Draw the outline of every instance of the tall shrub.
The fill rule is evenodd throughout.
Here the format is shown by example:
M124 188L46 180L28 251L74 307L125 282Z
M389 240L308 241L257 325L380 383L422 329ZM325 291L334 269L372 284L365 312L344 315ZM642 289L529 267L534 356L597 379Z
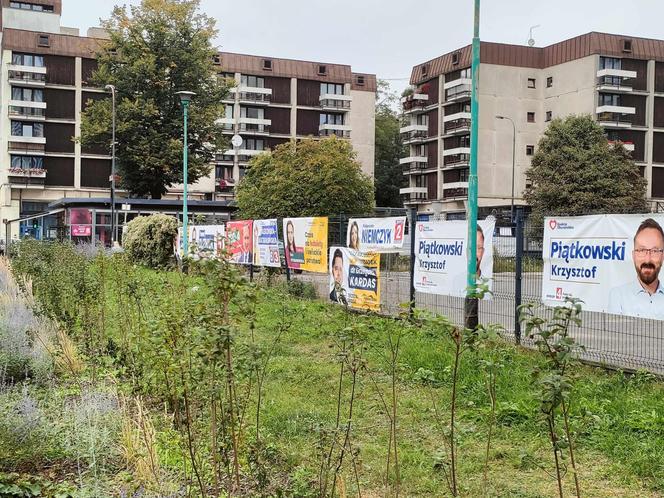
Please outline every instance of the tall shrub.
M155 214L150 216L134 218L128 225L123 244L126 254L132 262L154 268L164 267L170 263L173 253L173 243L177 234L178 226L177 220L170 216L162 214Z

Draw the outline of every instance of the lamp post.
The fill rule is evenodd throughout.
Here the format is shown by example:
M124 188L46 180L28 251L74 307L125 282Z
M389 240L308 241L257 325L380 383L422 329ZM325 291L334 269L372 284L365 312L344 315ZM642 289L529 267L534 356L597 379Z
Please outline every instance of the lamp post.
M188 109L191 98L196 95L194 92L186 91L180 91L175 94L179 96L183 111L184 119L183 144L183 184L184 188L183 195L183 252L185 258L188 254L188 213L187 198L188 194L187 190L188 184Z
M514 223L514 208L515 186L515 152L516 130L514 121L510 118L505 116L497 115L496 114L495 119L508 120L511 122L513 129L513 136L512 159L512 171L511 194L511 200L510 219L511 223Z
M111 145L112 153L111 176L111 242L112 246L115 246L116 240L116 223L115 200L116 163L116 87L110 84L105 86L105 89L111 92L112 102L112 140Z

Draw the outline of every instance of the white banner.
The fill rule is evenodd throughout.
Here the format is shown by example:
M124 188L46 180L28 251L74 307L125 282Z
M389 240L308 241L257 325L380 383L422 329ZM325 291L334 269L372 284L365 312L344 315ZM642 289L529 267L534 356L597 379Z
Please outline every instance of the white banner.
M266 220L253 220L253 242L254 246L253 251L254 265L273 267L281 267L279 248L278 225L276 219L268 219Z
M423 293L457 296L461 297L466 296L467 280L467 221L431 221L427 222L417 222L415 236L415 261L414 284L416 290ZM489 289L492 289L493 267L493 234L496 220L479 220L478 224L477 245L477 257L479 270L477 278L479 282L484 279L488 279ZM484 297L490 299L490 294Z
M374 218L351 218L348 223L347 236L347 246L352 249L364 252L393 252L403 248L405 235L404 235L406 220L406 216L402 217Z
M225 225L188 225L188 241L189 257L193 257L196 259L207 259L218 258L222 256L225 244ZM182 258L183 250L183 230L181 226L178 230L176 245L178 249L178 255Z
M661 230L664 225L664 215L639 214L635 215L606 215L546 218L544 229L543 256L542 301L548 305L560 305L567 296L583 300L583 309L648 318L664 319L664 293L659 278L664 248L664 235Z

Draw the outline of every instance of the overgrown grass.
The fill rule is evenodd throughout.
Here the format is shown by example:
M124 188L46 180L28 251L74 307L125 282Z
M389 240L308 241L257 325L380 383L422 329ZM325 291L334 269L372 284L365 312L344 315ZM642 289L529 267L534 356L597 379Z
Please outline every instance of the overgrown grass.
M84 260L63 250L62 264L88 265L71 273L85 280L85 288L67 276L67 267L52 268L53 259L42 261L35 247L29 261L16 269L36 278L34 287L45 311L72 334L86 367L72 372L62 367L48 383L5 386L0 392L0 414L10 423L0 424L0 473L16 471L74 486L78 495L114 496L140 491L149 496L199 496L190 464L186 434L177 424L173 403L182 403L182 392L169 399L159 368L167 368L160 334L179 320L191 343L200 341L201 347L180 346L183 352L208 357L208 335L233 327L232 347L235 377L240 394L240 436L242 483L233 496L318 497L322 459L340 449L331 442L347 429L352 386L351 375L339 376L341 362L348 360L348 333L355 333L354 353L360 357L347 455L335 486L337 496L394 496L395 472L386 477L390 424L386 401L392 394L389 335L402 334L396 366L397 436L401 496L424 497L449 496L446 480L448 414L454 349L448 334L428 321L414 323L347 312L341 307L292 296L308 296L306 289L261 288L231 303L232 322L220 324L205 322L216 297L206 290L209 275L159 272L133 266L120 257L95 256ZM466 497L549 497L557 493L551 451L532 379L532 370L545 364L539 354L500 342L463 357L459 373L457 425L460 494ZM571 410L571 421L582 488L585 497L658 497L664 492L664 385L648 374L627 375L578 366ZM207 367L204 359L184 385L194 387L191 422L199 455L210 455L210 418L205 403L209 386L199 383ZM499 355L504 366L496 377L497 410L486 482L483 477L490 404L481 363L489 355ZM256 358L264 362L259 434L256 429ZM210 496L216 496L211 458L201 458L200 471ZM54 306L63 300L55 285L68 285L67 296L79 291L84 300L66 303L66 313ZM220 437L222 465L231 442ZM11 445L26 451L17 465ZM193 356L177 368L200 361ZM567 473L565 482L573 490L571 474ZM82 435L74 445L72 434ZM255 311L246 299L255 300Z

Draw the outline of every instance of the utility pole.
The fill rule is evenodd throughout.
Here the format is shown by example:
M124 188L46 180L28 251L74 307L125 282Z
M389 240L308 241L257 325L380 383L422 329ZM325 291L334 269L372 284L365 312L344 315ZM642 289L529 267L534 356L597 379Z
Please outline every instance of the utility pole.
M480 12L480 0L474 0L474 34L472 42L472 78L471 111L470 165L467 220L468 224L467 269L467 286L474 289L476 287L477 265L476 251L477 247L478 185L477 171L478 167L478 144L479 110L478 87L480 56L480 41L479 34ZM478 323L478 298L466 296L464 310L464 327L471 329L477 328Z

